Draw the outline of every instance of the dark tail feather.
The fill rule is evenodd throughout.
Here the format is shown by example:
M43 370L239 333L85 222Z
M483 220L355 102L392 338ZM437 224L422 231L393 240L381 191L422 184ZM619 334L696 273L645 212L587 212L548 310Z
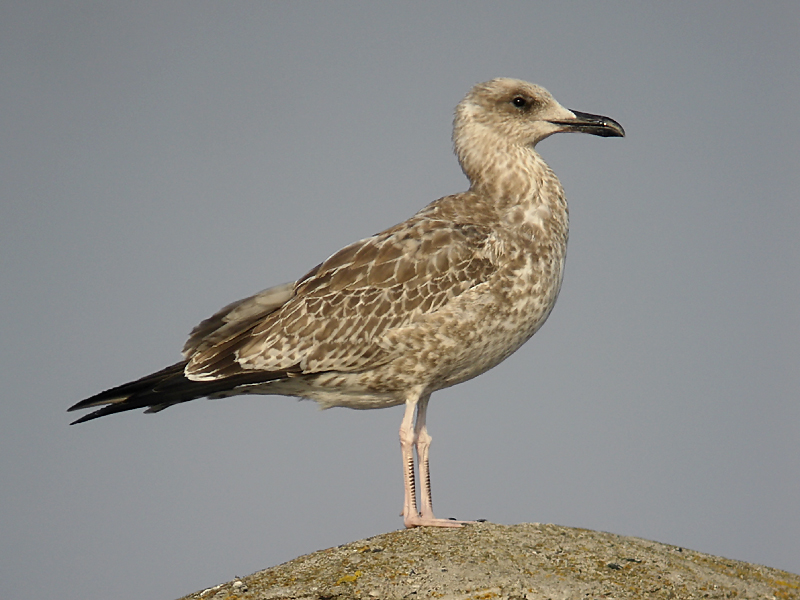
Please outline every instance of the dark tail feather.
M147 408L149 412L156 412L172 405L224 392L233 392L237 386L266 382L284 377L286 373L272 373L262 372L238 375L213 381L193 381L184 376L185 360L139 379L102 392L75 404L67 410L72 411L106 405L100 409L82 417L71 424L77 424L108 415L140 408Z

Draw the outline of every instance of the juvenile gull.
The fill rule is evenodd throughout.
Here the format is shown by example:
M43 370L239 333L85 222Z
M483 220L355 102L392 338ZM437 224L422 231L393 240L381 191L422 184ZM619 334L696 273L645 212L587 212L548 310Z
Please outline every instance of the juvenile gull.
M438 199L404 222L341 249L297 281L274 287L225 307L195 327L183 349L184 360L155 373L98 394L72 406L69 410L103 406L74 423L141 407L153 412L201 397L220 398L243 394L285 395L314 400L323 407L380 408L406 404L400 432L405 492L403 514L405 526L459 526L463 522L435 518L432 510L428 454L431 438L426 429L426 410L432 392L474 378L507 358L539 329L553 309L561 285L568 235L568 210L561 183L534 149L536 143L557 132L580 132L606 137L624 137L623 128L612 119L565 109L543 88L523 81L501 78L476 85L456 107L453 137L455 153L471 185L468 191ZM420 474L420 510L416 500L415 450Z

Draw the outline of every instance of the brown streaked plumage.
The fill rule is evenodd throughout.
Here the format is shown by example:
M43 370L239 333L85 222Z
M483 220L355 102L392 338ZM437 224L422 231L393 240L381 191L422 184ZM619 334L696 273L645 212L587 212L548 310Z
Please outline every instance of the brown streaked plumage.
M453 138L456 155L471 185L468 191L436 200L404 222L340 250L297 281L271 288L224 308L194 328L183 350L184 361L77 403L68 410L103 406L74 423L141 407L152 413L200 397L219 398L242 394L279 394L316 400L322 407L378 408L406 404L400 432L405 488L404 525L458 526L462 523L433 517L428 468L429 437L424 420L431 392L468 380L488 370L512 354L540 328L552 310L560 289L568 235L568 208L559 180L533 148L540 141L557 132L582 132L602 136L625 136L622 127L611 119L563 109L544 88L518 80L500 78L475 86L456 108ZM414 450L417 454L421 485L421 509L417 509Z

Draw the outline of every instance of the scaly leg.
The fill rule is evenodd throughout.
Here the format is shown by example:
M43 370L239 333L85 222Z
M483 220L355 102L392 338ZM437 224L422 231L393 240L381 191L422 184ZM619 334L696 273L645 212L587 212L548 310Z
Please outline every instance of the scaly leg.
M405 411L402 423L400 429L400 440L402 455L404 475L404 486L405 492L403 509L401 514L407 524L412 517L418 516L418 512L416 502L416 481L414 465L414 435L413 420L416 402L407 401L405 407Z
M426 423L426 417L427 407L430 396L421 397L417 407L414 431L415 435L415 448L419 467L420 487L421 517L426 518L433 519L432 498L430 482L429 459L429 449L432 438L427 432Z
M432 507L428 454L431 438L427 432L425 423L427 405L431 394L419 395L415 394L406 400L406 408L400 430L400 438L404 469L405 499L403 511L404 523L407 528L422 526L459 527L466 522L434 518ZM416 448L420 471L422 512L418 512L416 500L416 483L413 452ZM412 419L416 409L416 422L412 425Z

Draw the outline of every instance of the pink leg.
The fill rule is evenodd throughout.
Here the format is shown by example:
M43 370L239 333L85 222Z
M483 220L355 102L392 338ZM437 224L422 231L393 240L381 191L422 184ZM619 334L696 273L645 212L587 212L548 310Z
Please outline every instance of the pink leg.
M416 500L416 481L414 467L414 438L413 419L416 403L407 401L403 420L400 429L400 439L402 455L404 475L404 485L405 493L402 515L406 524L410 518L418 515Z
M421 517L426 518L433 519L432 498L430 483L429 458L429 449L432 438L427 432L426 423L426 415L429 396L421 398L418 404L414 430L415 434L415 446L419 469L421 491L420 500L422 505L421 512Z
M404 469L405 498L403 511L404 523L407 528L422 526L459 527L465 522L443 519L434 518L432 506L428 454L431 438L427 432L425 423L427 405L431 394L427 394L420 396L415 395L406 401L406 408L400 430L400 438ZM413 450L416 449L420 472L422 512L418 512L416 500L416 483ZM412 425L412 420L416 409L416 422Z

